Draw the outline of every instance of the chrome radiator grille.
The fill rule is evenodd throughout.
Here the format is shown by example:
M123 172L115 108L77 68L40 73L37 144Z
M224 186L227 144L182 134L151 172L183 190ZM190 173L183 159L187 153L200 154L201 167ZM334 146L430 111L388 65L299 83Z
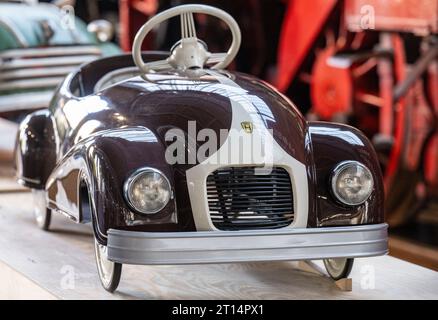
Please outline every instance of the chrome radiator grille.
M294 220L293 203L293 193L290 178L288 172L284 169L280 167L274 167L271 173L264 175L259 175L255 174L255 167L231 167L218 169L207 177L207 197L210 217L214 226L221 230L275 229L285 227L291 224Z
M98 59L101 55L101 50L96 46L88 45L68 46L37 48L27 48L7 50L0 53L0 94L13 91L38 90L49 88L55 88L63 79L67 74L83 63Z

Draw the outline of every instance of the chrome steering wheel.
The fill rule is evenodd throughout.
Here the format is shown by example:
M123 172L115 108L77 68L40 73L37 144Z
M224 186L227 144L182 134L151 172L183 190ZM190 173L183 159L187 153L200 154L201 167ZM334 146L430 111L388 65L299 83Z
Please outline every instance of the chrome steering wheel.
M241 33L238 25L232 16L220 9L205 5L191 4L178 6L164 11L153 17L144 24L137 33L133 43L132 54L136 66L145 74L154 71L173 69L183 70L195 68L202 68L209 64L214 64L211 69L224 69L230 64L237 54L240 47L241 39ZM181 40L176 43L172 48L170 55L167 59L145 63L141 54L141 46L148 33L157 25L177 15L180 15L181 29ZM200 13L210 15L221 19L228 27L232 34L232 42L229 49L226 53L210 53L207 49L206 44L196 37L196 31L193 13Z

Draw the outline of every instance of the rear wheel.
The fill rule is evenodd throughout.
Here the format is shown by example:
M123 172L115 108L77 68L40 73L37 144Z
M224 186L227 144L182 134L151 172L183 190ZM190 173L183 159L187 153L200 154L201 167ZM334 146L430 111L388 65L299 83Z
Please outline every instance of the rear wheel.
M51 210L47 208L47 206L45 190L42 190L32 189L32 193L34 206L34 216L37 223L38 227L46 231L49 230L51 219Z
M323 261L326 269L330 276L335 280L343 279L348 277L352 269L354 261L354 259L342 258L338 258L334 259L324 259Z
M95 238L95 254L97 267L100 280L102 285L104 289L112 293L116 290L118 286L120 281L122 268L122 264L114 262L108 260L107 250L107 246L101 245Z

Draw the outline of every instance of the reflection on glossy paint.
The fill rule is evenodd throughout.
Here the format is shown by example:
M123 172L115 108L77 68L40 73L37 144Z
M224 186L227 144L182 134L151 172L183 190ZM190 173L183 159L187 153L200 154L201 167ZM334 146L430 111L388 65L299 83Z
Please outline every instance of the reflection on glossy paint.
M112 116L115 121L116 119L116 121L121 123L126 121L126 117L117 112L112 115Z
M106 132L101 135L104 137L111 137L118 138L133 142L158 142L157 138L152 131L144 127L125 127L127 128L114 129L110 131Z
M151 75L149 81L132 82L135 86L140 85L141 89L149 92L164 91L191 91L217 94L233 101L243 107L248 114L253 116L251 120L255 125L267 127L267 121L275 122L274 116L269 106L261 99L257 96L251 94L246 90L238 86L231 84L227 84L227 81L232 82L227 76L218 73L214 73L216 77L208 76L204 76L194 79L188 80L185 78L166 78L161 75L158 81L153 81L157 79ZM217 77L222 77L225 83L219 83ZM136 79L142 79L140 76Z
M73 128L77 127L80 122L87 116L91 113L97 113L97 112L110 109L107 102L100 96L89 96L87 99L87 104L81 103L81 101L75 100L71 100L67 103L65 105L62 110L63 110L66 119L68 119L69 126Z
M363 142L354 132L343 130L339 128L330 127L326 126L327 127L318 126L317 131L318 134L322 134L323 135L327 134L329 136L334 136L338 138L343 140L348 143L359 146L364 146ZM310 128L311 133L313 131L311 127Z
M102 128L102 124L100 121L94 120L90 120L83 124L78 131L74 140L74 144L88 137L93 133L97 131L101 126Z

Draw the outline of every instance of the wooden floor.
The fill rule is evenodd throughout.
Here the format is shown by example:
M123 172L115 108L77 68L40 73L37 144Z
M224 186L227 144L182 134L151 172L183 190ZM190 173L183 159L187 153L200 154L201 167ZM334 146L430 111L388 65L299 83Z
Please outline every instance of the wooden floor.
M353 283L353 292L341 292L327 276L302 271L297 262L260 263L178 266L124 266L121 283L118 291L114 294L107 293L100 286L94 261L93 250L93 240L90 226L77 225L62 217L55 216L52 232L43 232L35 226L31 212L32 206L30 193L18 193L0 193L0 298L84 299L423 299L427 298L438 299L438 273L389 256L356 260L352 273Z

